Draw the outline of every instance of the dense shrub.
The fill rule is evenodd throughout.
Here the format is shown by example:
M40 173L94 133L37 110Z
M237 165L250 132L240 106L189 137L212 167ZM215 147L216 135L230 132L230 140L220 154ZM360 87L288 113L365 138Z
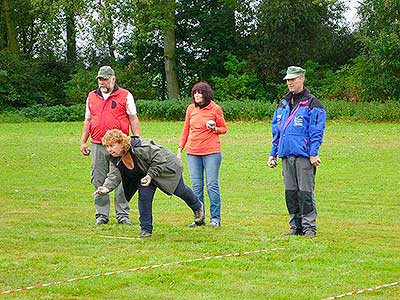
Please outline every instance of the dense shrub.
M153 100L154 101L146 100L140 100L136 103L139 116L140 119L151 120L182 120L184 119L187 106L191 103L189 99L180 99L176 100L167 100L163 101Z
M389 101L385 103L377 102L362 103L362 104L358 103L356 111L355 111L353 119L358 120L364 120L381 122L384 121L400 121L400 107L399 102Z
M66 106L60 105L48 107L37 105L19 110L16 114L21 115L32 121L62 122L79 121L84 119L85 104L75 104L77 105Z
M327 110L328 119L333 120L354 120L365 121L384 122L382 121L396 122L400 121L400 103L397 101L389 101L385 103L377 102L351 103L347 101L339 100L341 101L327 100L322 102Z
M400 122L400 102L394 101L390 101L386 103L375 102L363 103L352 103L348 101L338 100L330 100L326 99L321 101L326 108L328 120L373 121L371 122ZM44 121L52 122L73 121L82 121L84 118L85 104L77 104L66 107L61 105L50 107L37 105L19 110L7 111L0 114L0 123L5 122ZM183 121L185 117L185 112L187 107L192 101L187 98L185 99L160 101L158 100L141 100L137 101L137 108L140 120ZM250 101L223 101L218 103L222 108L227 121L270 121L276 108L277 103L268 103L248 100Z
M247 100L249 101L238 102L240 101L223 102L219 103L224 112L225 119L228 121L251 121L271 119L273 115L276 105L275 103L268 103L257 101L253 101Z
M337 119L351 119L354 114L356 110L356 108L355 104L353 104L347 101L339 100L333 101L335 100L325 100L327 101L322 101L325 108L327 112L327 118L332 120Z

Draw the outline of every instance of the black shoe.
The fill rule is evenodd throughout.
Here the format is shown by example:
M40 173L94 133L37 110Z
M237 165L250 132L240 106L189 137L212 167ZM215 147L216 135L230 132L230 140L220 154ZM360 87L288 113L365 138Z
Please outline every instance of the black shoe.
M293 236L298 235L302 235L304 234L300 231L293 229L291 229L287 232L281 234L284 236Z
M125 225L132 226L132 224L129 218L127 217L121 219L117 222L120 224Z
M316 232L315 232L311 230L307 230L304 234L304 236L310 238L314 238L316 236Z
M194 222L197 223L204 223L204 206L202 202L200 202L201 205L199 209L195 211L194 212Z
M138 237L139 238L147 238L152 236L152 233L145 230L142 230Z
M107 219L100 217L96 219L96 225L103 225L108 223L109 221Z
M199 222L194 222L188 225L188 227L193 228L201 226L205 226L205 221L204 219Z

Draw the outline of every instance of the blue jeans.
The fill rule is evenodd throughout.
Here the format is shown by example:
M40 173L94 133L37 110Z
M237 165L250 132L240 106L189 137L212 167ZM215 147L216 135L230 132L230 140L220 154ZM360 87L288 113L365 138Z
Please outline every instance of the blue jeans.
M219 174L222 158L222 153L214 153L216 154L204 155L193 155L187 154L187 160L191 178L192 188L194 193L200 201L204 204L204 175L205 173L207 191L210 201L210 222L220 222L221 218L220 214L221 208L221 203L219 185Z
M153 230L153 226L152 207L154 195L157 188L152 182L149 186L141 186L138 181L137 184L139 194L138 198L139 218L140 225L141 229L151 233ZM173 194L177 196L185 202L187 206L191 208L193 212L200 209L201 204L198 200L193 192L184 182L182 176Z

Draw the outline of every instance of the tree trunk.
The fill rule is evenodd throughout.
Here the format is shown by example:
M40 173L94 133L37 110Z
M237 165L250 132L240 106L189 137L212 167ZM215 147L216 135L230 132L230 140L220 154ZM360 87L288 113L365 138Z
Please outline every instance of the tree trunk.
M5 23L7 30L7 47L10 51L15 53L18 52L17 36L15 20L13 10L12 4L12 0L2 0L3 4L2 8L4 13L4 17Z
M114 49L115 51L114 38L114 29L112 15L111 11L108 11L107 13L107 17L108 21L107 23L109 26L110 27L106 29L106 36L109 54L112 59L115 60L115 56Z
M175 31L173 28L169 28L165 31L164 42L165 42L164 49L164 64L166 76L167 84L167 94L169 99L175 99L179 97L179 88L176 71L176 60L175 37Z
M167 86L167 95L169 99L175 99L179 97L179 87L176 70L176 48L175 25L175 5L170 5L171 9L168 10L167 14L168 24L164 31L164 67L166 76Z
M72 7L67 7L66 10L66 35L67 41L66 39L67 53L67 60L69 64L74 65L76 61L76 35L75 20L75 16ZM71 2L69 5L73 5Z

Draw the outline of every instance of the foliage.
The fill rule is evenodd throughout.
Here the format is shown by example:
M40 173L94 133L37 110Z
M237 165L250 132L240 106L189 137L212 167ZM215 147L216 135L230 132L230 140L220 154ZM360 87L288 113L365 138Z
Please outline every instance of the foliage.
M364 53L361 59L356 62L360 63L356 67L360 77L360 83L363 89L362 98L366 101L372 101L378 98L387 99L394 99L398 100L400 96L400 59L400 2L396 0L364 0L360 7L360 15L361 19L359 37L362 43L364 49Z
M246 100L248 101L241 101L221 102L220 105L224 112L224 115L227 121L241 121L260 120L268 120L272 119L273 114L276 107L276 103L274 103Z
M137 108L140 120L172 120L174 121L183 120L185 116L186 108L189 102L190 101L180 100L148 101L137 101Z
M300 65L307 68L307 84L318 97L330 99L347 99L353 102L399 100L400 90L400 41L399 0L365 0L360 3L359 17L360 21L357 27L348 27L344 21L345 1L339 0L291 1L287 0L255 0L249 1L221 0L171 1L148 0L142 1L120 0L12 0L18 51L7 52L7 27L13 27L4 11L0 11L0 109L27 107L33 105L49 106L82 103L88 91L96 87L93 75L98 67L105 64L113 66L117 70L118 84L133 91L137 99L167 99L167 73L172 74L165 67L165 29L174 29L176 33L176 68L181 95L188 96L193 84L201 80L209 81L215 89L217 100L253 100L271 102L278 98L287 90L281 79L288 65ZM175 8L176 21L174 25L165 17Z
M22 59L21 55L12 53L5 51L0 51L0 105L2 109L13 107L25 107L36 104L45 105L55 105L65 103L64 82L68 79L69 69L67 64L62 61L58 61L52 57L42 57L38 59Z
M366 102L352 103L348 101L340 100L321 99L328 115L328 120L341 120L371 122L400 122L400 103L397 101L377 102ZM6 123L36 121L60 122L79 121L84 121L85 104L84 103L67 106L60 105L49 107L38 105L23 109L3 111L0 115L0 123ZM192 100L183 98L174 100L138 100L136 103L139 117L141 121L159 120L164 121L183 121L187 107ZM272 103L253 100L245 100L241 101L222 101L217 103L223 108L225 119L228 121L262 121L271 120L277 104L276 102Z
M138 63L136 60L132 60L126 67L122 63L117 65L117 69L116 74L118 83L120 86L130 90L134 95L135 99L163 99L163 90L160 88L163 86L160 77L153 72L148 72L146 67L142 63Z
M335 71L320 65L308 62L307 67L307 86L310 86L315 95L320 98L328 98L333 100L338 99L347 100L351 102L359 102L362 100L361 95L361 90L358 73L353 64L344 65Z
M85 104L77 104L73 105L67 107L62 105L59 105L50 107L46 107L37 105L19 110L19 114L23 115L30 120L36 121L59 122L66 122L84 120Z
M97 68L85 69L81 66L76 68L76 69L70 80L65 83L66 97L67 100L66 103L71 104L85 103L88 93L88 92L97 88L97 82L96 78L98 70Z
M87 1L85 5L87 12L85 15L86 23L84 27L85 33L85 41L87 45L84 45L82 58L85 63L91 66L96 65L103 65L114 64L119 53L124 53L124 46L127 41L130 41L131 28L133 24L131 1L109 0L100 0L96 1Z
M215 99L222 101L240 100L242 101L252 99L263 102L271 102L275 99L271 96L268 100L267 94L257 77L249 67L248 61L242 61L240 62L236 56L229 54L224 65L228 75L225 77L211 77L215 87Z
M235 11L242 11L250 4L248 1L210 0L198 0L196 1L179 1L177 8L177 30L177 47L178 65L187 66L178 70L182 88L186 92L190 91L193 84L198 81L204 80L210 82L212 77L225 77L227 74L224 65L226 58L229 53L240 57L242 51L247 48L246 39L241 33L237 27L235 16Z
M21 290L0 298L21 300L44 299L61 300L138 299L266 300L321 299L396 281L399 275L399 233L398 201L400 158L399 124L329 123L320 154L322 163L317 172L316 202L319 212L317 237L311 240L303 237L285 237L280 234L287 230L287 213L280 165L274 171L264 166L268 155L271 127L264 122L232 122L228 124L228 133L221 137L223 152L220 181L222 201L222 227L215 229L206 226L194 229L186 227L192 220L192 213L181 200L156 191L153 209L155 226L153 236L147 240L135 239L139 232L136 196L131 201L131 218L134 226L118 226L112 206L109 225L95 226L94 208L89 174L91 159L80 154L79 145L82 123L70 123L46 123L0 124L0 156L4 162L0 170L0 204L2 208L0 250L0 292L12 289ZM143 122L142 129L146 137L175 152L182 127L182 122ZM347 299L373 299L398 300L400 289L398 285L351 296ZM236 256L232 254L279 247L285 250ZM184 180L190 183L185 159ZM207 258L225 254L233 256L219 259ZM159 268L138 268L162 264ZM173 264L193 258L192 262ZM54 285L38 287L46 283L58 283ZM207 213L210 205L206 196ZM88 279L82 277L100 274ZM82 279L69 282L73 277ZM29 286L35 287L28 290L22 288Z
M144 71L142 67L132 61L126 68L123 64L119 63L112 64L116 77L116 83L120 86L131 91L136 99L152 99L157 98L158 92L157 88L155 87L154 80L151 76L151 74L142 74ZM77 66L77 67L70 80L65 83L66 97L66 104L71 105L69 104L85 103L88 92L89 92L97 88L97 80L96 78L98 70L98 66L86 69L82 66ZM149 88L153 86L155 88Z
M339 1L327 1L323 0L313 1L269 0L264 0L258 5L256 19L257 25L251 34L250 59L254 68L264 82L280 80L283 76L279 73L288 65L302 65L309 60L325 64L333 67L346 62L354 55L354 44L342 24L344 7L343 2Z
M329 100L331 101L324 101L323 103L327 111L328 119L333 120L352 120L357 121L380 122L400 122L400 106L398 101L388 101L384 103L376 101L375 102L351 103L350 102L341 100L342 101Z

